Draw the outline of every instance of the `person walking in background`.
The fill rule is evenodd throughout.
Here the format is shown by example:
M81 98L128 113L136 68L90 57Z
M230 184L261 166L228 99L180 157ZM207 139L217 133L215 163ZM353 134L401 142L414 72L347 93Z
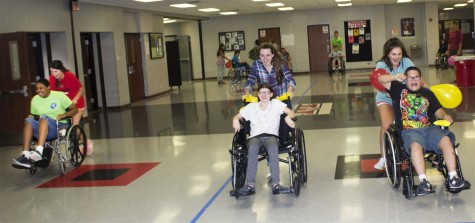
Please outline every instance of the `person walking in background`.
M382 68L386 70L391 75L404 74L407 68L415 66L409 57L402 42L397 38L391 38L384 44L383 49L383 55L381 59L376 63L376 68ZM380 142L380 151L382 156L379 160L374 166L375 169L381 170L385 168L384 149L384 135L388 128L393 123L394 119L393 105L391 97L385 92L378 91L375 96L375 100L379 115L381 123L380 136L379 138Z
M78 113L75 114L72 118L72 124L74 125L79 124L83 114L85 105L84 97L83 96L84 92L84 88L75 75L70 71L63 65L62 61L58 60L51 61L50 69L50 73L51 73L49 77L50 87L51 90L61 91L65 93L71 100L73 104L75 104L78 109Z
M286 61L287 61L289 69L292 73L293 70L293 66L291 60L290 54L287 50L286 52L286 48L282 47L281 49L281 53Z
M463 36L462 32L458 29L458 25L457 21L453 20L451 24L448 41L448 48L445 54L449 57L454 55L459 56L463 55L462 54L462 44Z
M223 79L224 74L225 70L225 60L229 60L225 55L225 45L222 43L221 42L217 51L217 59L216 64L218 72L217 78L218 82L218 85L223 84L224 84Z

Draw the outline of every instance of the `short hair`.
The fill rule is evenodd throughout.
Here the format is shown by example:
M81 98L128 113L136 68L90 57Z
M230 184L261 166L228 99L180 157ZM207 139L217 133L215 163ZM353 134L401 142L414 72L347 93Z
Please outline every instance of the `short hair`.
M334 31L334 33L340 33L338 31Z
M240 50L235 50L234 54L240 53Z
M422 75L421 71L418 67L412 66L410 67L409 67L405 70L404 75L406 75L407 77L408 72L414 70L418 72L421 77Z
M50 85L49 81L48 80L44 78L41 78L39 79L34 83L39 84L39 83L45 85L47 87L51 86Z

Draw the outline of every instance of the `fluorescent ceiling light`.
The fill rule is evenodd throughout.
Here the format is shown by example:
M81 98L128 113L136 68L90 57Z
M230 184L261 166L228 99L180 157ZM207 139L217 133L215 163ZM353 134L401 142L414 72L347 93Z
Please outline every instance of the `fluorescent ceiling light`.
M269 0L253 0L252 1L256 2L260 2L271 1Z
M453 10L455 8L445 8L442 10L448 11L449 10Z
M170 5L171 7L182 8L188 8L197 7L196 5L185 3L181 3L183 4L174 4Z
M171 19L169 18L164 17L163 20L165 21Z
M352 5L351 1L350 3L340 3L339 2L338 7L343 7L352 6Z
M454 7L462 7L467 5L467 3L464 3L460 4L455 4Z
M283 8L278 8L278 10L283 11L287 11L294 10L294 8L292 7L281 7Z
M284 6L284 4L282 3L267 3L266 6L271 7L277 7Z
M164 20L163 23L172 23L176 22L176 20Z
M206 8L202 9L198 9L199 11L206 12L213 12L220 11L220 9L214 8Z
M469 0L466 2L470 3L473 3L473 0Z
M164 1L162 0L135 0L133 1L142 2L151 2Z
M229 11L227 12L221 12L218 14L225 15L234 15L238 13L236 12Z
M398 0L397 3L403 3L410 2L413 0Z
M338 3L343 2L351 2L351 0L336 0L334 1Z

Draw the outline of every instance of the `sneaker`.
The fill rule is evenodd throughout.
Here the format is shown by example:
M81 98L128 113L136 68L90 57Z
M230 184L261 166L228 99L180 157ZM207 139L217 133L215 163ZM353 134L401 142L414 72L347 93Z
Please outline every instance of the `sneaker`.
M14 167L17 166L26 167L24 168L29 168L31 167L30 160L23 155L21 155L21 156L15 159L11 159L13 160L11 162Z
M272 190L273 194L284 194L291 193L290 189L282 186L279 184L277 184L272 186Z
M386 167L386 165L385 160L382 156L379 160L374 166L375 169L382 170Z
M246 187L241 187L243 188L238 189L237 193L241 196L251 195L255 194L255 187L251 185L247 185Z
M39 152L35 150L34 151L30 151L30 159L34 162L38 161L43 159L42 154Z
M419 184L418 188L417 186L416 194L417 196L421 196L429 194L434 192L430 183L425 179Z
M449 180L449 191L458 191L471 188L470 187L470 183L458 177L453 177L453 178Z

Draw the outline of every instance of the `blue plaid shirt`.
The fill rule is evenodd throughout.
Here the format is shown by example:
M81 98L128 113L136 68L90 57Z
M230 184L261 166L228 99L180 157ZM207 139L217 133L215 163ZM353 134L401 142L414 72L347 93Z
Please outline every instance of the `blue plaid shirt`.
M271 85L273 89L274 93L274 97L280 96L284 93L287 92L288 86L292 86L295 91L296 87L296 83L293 78L291 73L286 65L287 64L282 64L282 71L284 75L284 78L281 85L278 85L277 81L274 67L272 68L271 73L269 73L260 59L254 61L250 74L245 85L245 89L249 89L252 93L252 89L256 82L259 84L263 83L267 83Z

